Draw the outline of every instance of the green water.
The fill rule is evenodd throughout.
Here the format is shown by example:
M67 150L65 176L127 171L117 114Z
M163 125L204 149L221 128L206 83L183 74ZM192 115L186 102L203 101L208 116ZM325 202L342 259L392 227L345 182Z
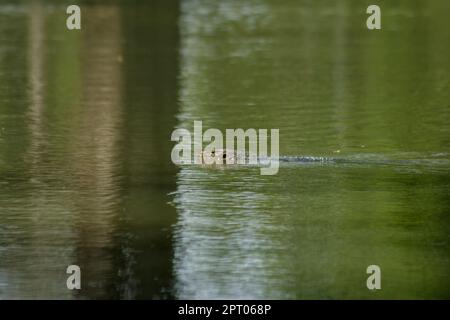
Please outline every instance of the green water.
M382 10L382 31L368 31L365 25L367 6L374 1L183 1L154 1L148 5L138 1L111 2L89 1L82 5L82 31L67 31L65 8L59 1L7 2L0 3L0 298L126 299L163 298L412 299L450 298L450 26L448 1L377 1ZM212 168L172 165L170 133L177 127L192 128L194 120L203 120L203 128L279 128L281 156L314 156L340 159L334 163L284 163L276 176L260 176L258 167ZM66 288L66 268L73 263L82 269L82 289L71 291ZM367 266L380 265L382 290L371 291L366 288Z

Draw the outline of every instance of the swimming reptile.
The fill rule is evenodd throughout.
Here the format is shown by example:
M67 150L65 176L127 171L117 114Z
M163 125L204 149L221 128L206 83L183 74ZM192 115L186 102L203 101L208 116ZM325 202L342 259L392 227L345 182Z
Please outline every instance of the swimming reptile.
M421 165L442 167L448 167L450 164L450 159L446 158L447 154L442 154L432 155L432 158L421 158L397 159L387 158L383 156L371 154L366 154L364 155L356 155L345 158L341 157L305 156L281 156L277 159L279 163L306 164L322 163L331 164L375 165ZM207 164L221 165L246 164L256 164L249 162L249 158L246 154L224 149L215 149L211 151L204 151L199 155L200 163ZM269 157L265 158L258 158L256 160L258 164L266 164L275 159Z

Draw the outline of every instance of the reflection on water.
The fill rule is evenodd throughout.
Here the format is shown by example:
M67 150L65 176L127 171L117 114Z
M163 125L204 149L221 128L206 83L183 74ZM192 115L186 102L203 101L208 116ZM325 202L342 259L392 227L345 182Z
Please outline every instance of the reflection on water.
M156 4L123 8L116 5L91 5L83 7L83 29L89 32L68 32L65 27L65 9L38 2L28 5L0 7L2 43L0 51L0 81L1 85L0 134L0 297L21 298L112 298L167 297L171 271L170 229L173 209L168 205L167 188L176 169L169 163L154 159L154 154L169 154L170 146L160 146L171 130L176 98L161 97L161 74L168 78L163 89L176 91L176 25L174 21L177 15L176 5ZM73 292L66 289L66 267L71 264L80 265L82 272L82 291ZM152 31L142 36L140 22L154 15L158 6L164 18L157 23L151 23ZM148 132L149 122L141 122L155 117L166 130ZM166 51L147 54L145 59L141 58L150 47L141 45L145 40ZM137 71L143 65L150 67L157 66L157 72L147 77L147 70ZM167 109L167 115L161 114L161 108ZM158 94L148 94L153 88Z
M88 286L105 287L113 270L112 257L108 252L115 244L110 241L115 229L118 209L121 205L119 168L115 159L118 155L118 138L121 115L120 94L120 66L115 59L120 53L117 39L120 35L120 26L116 24L104 29L107 20L119 21L117 7L96 7L85 12L86 27L97 27L97 36L87 33L83 39L89 50L78 47L78 39L68 38L75 43L54 40L61 32L60 28L55 28L55 33L44 33L45 22L58 18L34 2L28 16L30 26L27 40L31 48L28 61L29 102L23 106L29 109L17 115L23 122L24 148L23 153L17 153L10 163L15 166L4 173L2 219L7 231L2 233L2 242L7 251L2 254L2 263L15 266L14 271L7 269L4 291L12 297L68 297L72 293L67 290L62 291L65 277L65 267L71 264L79 264L83 270L83 276ZM68 63L69 59L78 60L78 54L88 73L79 74L78 65ZM13 137L3 140L13 148L15 141ZM107 292L98 292L93 297L103 297ZM14 290L28 288L25 292ZM12 18L27 18L20 15Z
M379 1L383 11L383 32L368 32L365 28L365 5L355 0L336 1L255 1L157 0L148 4L120 2L108 5L96 0L82 6L82 32L65 29L65 8L52 1L0 4L0 298L364 298L449 298L450 164L450 75L450 29L444 15L450 7L446 1ZM202 120L204 128L280 128L280 152L283 157L308 156L326 157L337 161L308 163L284 162L276 176L261 176L256 167L212 168L189 166L175 167L170 160L170 134L175 127L191 128L194 120ZM382 268L382 291L370 293L366 287L366 267L376 263ZM66 290L66 266L78 263L82 270L82 291Z

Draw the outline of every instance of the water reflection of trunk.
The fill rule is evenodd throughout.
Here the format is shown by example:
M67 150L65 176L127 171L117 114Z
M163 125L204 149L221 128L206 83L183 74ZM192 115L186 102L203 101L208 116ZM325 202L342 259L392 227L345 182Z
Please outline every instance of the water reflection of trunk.
M64 195L59 203L51 202L48 187L44 181L49 174L44 151L48 145L45 115L45 78L44 74L45 64L45 24L47 20L47 12L44 6L38 1L32 1L28 7L28 46L27 50L28 104L28 109L25 114L28 130L27 134L29 143L23 161L23 174L30 176L29 183L25 189L25 198L22 203L12 207L10 215L19 217L23 216L27 217L22 226L30 240L21 245L17 251L17 259L14 276L9 281L20 290L11 290L9 297L30 298L68 298L72 296L72 292L60 289L65 282L64 271L70 260L70 256L73 249L71 241L74 233L68 219L70 209L64 205ZM60 232L56 238L53 232L55 228ZM54 228L53 230L48 228L49 224ZM19 234L18 239L24 236Z
M83 10L83 30L91 30L82 34L83 45L81 54L82 66L82 100L79 112L79 126L73 137L74 152L71 164L76 175L79 192L76 203L78 239L77 248L77 261L82 268L86 297L93 298L112 297L116 289L113 281L117 274L114 251L118 249L114 237L118 226L117 216L120 212L121 198L121 168L119 164L119 140L121 133L121 62L122 56L120 38L120 14L117 6L91 6ZM126 286L132 282L131 275L127 271L131 269L125 264L122 274ZM133 297L133 288L127 288L128 297ZM132 260L129 256L126 263Z
M38 2L33 1L30 12L29 82L30 107L28 111L30 138L30 146L27 157L30 172L35 189L30 199L32 207L39 210L30 210L37 224L31 229L36 231L34 243L42 244L34 249L47 258L42 266L38 262L31 265L43 276L36 279L41 283L29 285L33 288L45 288L46 292L36 294L41 297L71 296L73 292L63 289L65 281L64 271L68 264L78 264L82 269L82 296L96 298L112 297L118 288L114 287L118 268L115 257L126 254L126 242L118 249L114 236L117 232L118 225L116 217L120 210L120 168L118 161L121 114L121 68L120 19L118 6L101 6L85 7L83 11L83 27L96 32L85 32L80 35L77 31L67 32L63 23L55 29L49 28L48 39L43 38L47 33L44 27L46 17L50 23L64 22L64 13L53 16ZM126 256L120 268L124 291L133 296L128 263L133 259ZM50 231L58 229L58 237L54 238L56 247L60 254L46 245ZM61 41L54 41L56 33L63 37ZM82 66L81 71L77 68L64 68L68 66ZM53 58L46 60L50 51ZM48 44L53 50L45 50ZM77 47L82 42L83 48ZM121 251L116 256L115 250Z

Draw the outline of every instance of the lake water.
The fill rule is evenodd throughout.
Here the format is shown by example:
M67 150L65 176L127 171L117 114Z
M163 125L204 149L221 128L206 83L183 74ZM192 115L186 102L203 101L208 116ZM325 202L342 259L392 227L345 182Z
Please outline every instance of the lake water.
M367 3L359 1L236 1L172 0L143 5L138 2L82 3L82 31L67 31L65 8L60 1L8 2L0 3L0 298L127 299L160 298L412 299L450 298L450 26L448 1L376 1L382 9L382 31L368 31L365 25ZM176 128L192 128L194 120L203 120L203 128L280 128L280 155L328 157L338 162L281 164L278 175L261 176L257 167L208 168L200 166L175 166L171 161L171 132ZM382 274L382 290L371 291L366 288L366 267L378 264ZM67 290L67 265L78 264L82 271L82 290Z

